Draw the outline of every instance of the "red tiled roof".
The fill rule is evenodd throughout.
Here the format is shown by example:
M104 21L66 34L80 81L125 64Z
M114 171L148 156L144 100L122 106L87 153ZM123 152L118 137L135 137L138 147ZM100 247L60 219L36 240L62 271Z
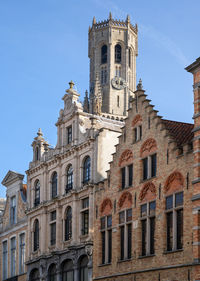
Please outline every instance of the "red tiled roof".
M182 146L184 144L192 142L194 135L192 131L194 127L194 125L193 124L180 122L168 120L162 119L162 121L166 128L169 132L172 137L176 140L178 146Z

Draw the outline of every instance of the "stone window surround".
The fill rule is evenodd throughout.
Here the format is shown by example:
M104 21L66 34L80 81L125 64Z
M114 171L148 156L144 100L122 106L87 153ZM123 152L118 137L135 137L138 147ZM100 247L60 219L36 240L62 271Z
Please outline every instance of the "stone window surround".
M90 224L89 215L89 205L90 203L89 196L84 197L86 198L81 198L81 208L80 212L81 216L81 229L80 227L81 231L81 236L84 235L88 235L89 233ZM83 219L84 213L85 213L88 212L88 232L86 233L84 233L83 228ZM88 206L84 208L83 205L83 203L85 199L88 199Z

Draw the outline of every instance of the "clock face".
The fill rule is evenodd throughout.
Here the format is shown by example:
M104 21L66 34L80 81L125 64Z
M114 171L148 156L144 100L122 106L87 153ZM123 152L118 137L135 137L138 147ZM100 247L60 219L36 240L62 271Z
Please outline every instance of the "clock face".
M127 85L126 81L122 78L117 76L115 76L111 81L112 87L118 90L120 90L126 87Z

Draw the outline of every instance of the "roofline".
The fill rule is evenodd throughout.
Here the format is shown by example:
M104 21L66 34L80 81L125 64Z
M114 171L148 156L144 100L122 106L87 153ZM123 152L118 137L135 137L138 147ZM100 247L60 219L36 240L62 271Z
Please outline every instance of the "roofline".
M196 69L200 67L200 57L195 60L197 61L195 61L184 69L187 71L193 73Z

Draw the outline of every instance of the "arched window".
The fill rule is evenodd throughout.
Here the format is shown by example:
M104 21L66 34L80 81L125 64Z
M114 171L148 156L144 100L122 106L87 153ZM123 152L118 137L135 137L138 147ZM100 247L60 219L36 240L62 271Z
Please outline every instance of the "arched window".
M38 145L35 149L35 161L38 161L39 159L39 149Z
M70 191L73 187L73 169L72 165L70 165L67 170L67 180L66 189L66 193Z
M66 212L65 223L65 241L70 240L72 237L72 208L70 207L68 207Z
M83 170L83 184L88 183L90 181L91 173L91 161L89 156L87 156L84 161Z
M63 263L62 270L62 281L73 281L74 279L74 275L73 264L72 260L67 260Z
M52 176L52 188L51 193L52 191L52 198L55 198L57 195L57 174L55 171Z
M80 261L79 277L79 280L82 281L88 281L88 260L87 256L84 256Z
M118 43L115 47L115 63L121 63L121 47Z
M30 274L30 279L28 280L33 281L40 281L39 274L39 270L37 269L33 269Z
M39 221L36 219L34 223L34 227L33 238L34 238L33 245L33 250L36 251L39 249Z
M39 180L36 180L35 185L35 200L34 205L36 206L40 204L40 184Z
M101 49L101 62L102 64L107 63L107 45L103 45Z
M48 272L48 281L56 281L56 276L57 278L56 273L56 266L57 265L54 264L50 265Z

